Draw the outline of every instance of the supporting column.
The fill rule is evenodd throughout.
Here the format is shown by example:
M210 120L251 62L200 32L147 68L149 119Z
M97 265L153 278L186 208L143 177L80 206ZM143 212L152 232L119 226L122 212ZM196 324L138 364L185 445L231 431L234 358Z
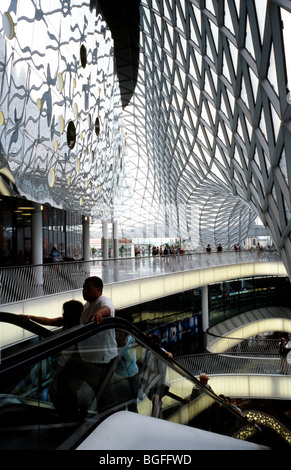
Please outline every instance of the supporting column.
M202 323L203 343L204 349L206 349L207 345L207 339L206 330L208 329L209 325L209 317L208 296L208 286L203 286L202 289L202 302L201 300L202 306Z
M113 223L113 256L114 258L118 258L119 256L119 246L118 229L118 222L116 221L114 222Z
M42 288L43 290L43 243L42 220L42 210L40 204L35 204L35 208L32 213L31 226L32 252L32 264L35 265L32 272L33 280L32 284L36 290L34 294L39 296L43 295Z
M83 258L85 261L89 261L90 259L90 236L89 217L87 216L83 216Z
M32 221L31 226L32 234L31 232L32 238L32 264L37 265L43 264L43 244L42 221L42 212L40 204L35 204L35 208L32 213Z
M102 223L102 231L103 229L102 238L102 243L103 255L103 259L107 259L108 257L108 223L104 221Z
M84 263L84 267L85 277L89 277L90 275L90 236L89 217L87 216L83 216L82 224L83 234L82 232L83 238L83 257L84 261L87 261L87 263Z
M209 326L209 317L208 298L208 287L207 285L202 287L202 325L203 333L204 331L205 333Z

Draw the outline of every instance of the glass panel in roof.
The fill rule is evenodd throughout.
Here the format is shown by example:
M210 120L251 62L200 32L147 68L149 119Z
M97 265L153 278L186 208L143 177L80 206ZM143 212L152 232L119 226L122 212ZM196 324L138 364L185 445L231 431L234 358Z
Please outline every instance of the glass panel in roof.
M194 58L192 54L190 54L189 59L189 74L195 79L199 82L200 76L196 71L196 65L195 67L196 61L194 64Z
M209 21L210 26L214 43L214 44L216 48L216 54L218 51L218 43L219 33L217 25L215 24L211 21Z
M212 98L213 99L214 99L213 92L210 85L207 70L205 71L204 84L204 91L206 91Z
M144 31L150 35L151 33L151 26L150 15L150 11L146 8L144 8L144 11L145 15L143 15L143 24L142 24Z
M158 11L159 11L159 2L156 0L152 0L152 8Z
M229 48L232 60L233 67L235 74L237 73L238 55L238 51L237 49L231 41L228 41Z
M287 201L286 202L285 198L283 198L285 211L286 218L286 222L288 222L290 219L291 215L290 210L288 206Z
M288 175L286 157L285 148L283 148L280 159L279 163L279 167L282 174L284 178L285 183L290 186L290 176L288 179Z
M229 8L228 0L225 2L224 19L224 24L234 35L234 31L233 24Z
M253 58L255 58L255 54L253 42L252 31L251 31L249 18L247 15L246 28L245 43L245 47L250 54L251 54Z
M247 93L245 84L245 80L244 76L242 76L241 87L241 91L240 96L244 104L248 105L249 108L249 102Z
M231 83L231 79L230 75L229 70L227 59L225 52L224 50L223 53L223 65L222 72L224 77Z
M226 92L228 97L229 102L232 112L233 113L234 113L235 103L235 99L233 95L229 90L229 89L226 88Z
M222 166L226 168L228 164L229 167L230 161L230 160L228 156L227 156L225 152L224 153L220 146L217 146L217 150L215 156L216 161L218 161ZM226 159L228 163L226 165Z
M180 11L181 7L181 3L179 3L180 8L178 8L178 3L176 6L176 23L177 27L181 29L183 32L185 29L185 20L183 16L183 13Z
M172 51L173 47L173 36L174 38L173 26L166 23L165 25L164 32L165 30L164 37L166 38L167 42L167 49L170 51ZM167 37L170 36L170 38Z
M259 125L261 131L264 136L264 137L267 141L267 131L266 126L265 115L263 111L263 107L261 111L261 116L260 120Z
M281 120L280 120L278 115L274 108L274 107L271 103L270 106L272 117L273 128L275 136L276 140L277 139L279 132L281 124Z
M215 11L214 9L212 0L206 0L205 2L205 6L207 10L208 10L214 15L215 15Z
M211 118L213 122L213 128L216 122L217 111L216 109L211 102L212 101L207 101L208 107L211 117Z
M210 148L213 148L214 137L210 130L206 127L205 126L205 130L210 146Z
M216 72L210 67L209 68L209 69L211 73L213 83L216 91L217 91L218 76Z
M181 46L181 42L180 37L179 39L176 43L176 59L181 63L179 64L184 64L185 62L184 50L183 49Z
M271 49L269 63L268 78L276 93L278 94L278 87L277 74L275 61L274 50L273 44L272 43Z
M231 129L230 130L229 125L228 123L224 123L224 127L228 135L229 145L230 145L233 139L233 133Z
M223 93L220 93L220 111L221 111L226 115L224 116L228 116L228 114L225 102L224 95Z
M219 120L218 128L217 137L222 141L225 146L227 145L224 134L221 123ZM217 159L217 154L216 157Z
M201 28L201 11L195 4L191 4L190 9L191 7L193 11L195 16L197 26L199 30L200 34L201 34L202 29ZM198 42L200 42L199 40Z
M287 87L289 91L287 98L289 104L291 104L291 48L291 23L290 12L287 12L284 8L280 8L282 23L283 28L282 29L284 46L285 58L285 62L287 78Z
M155 15L154 16L155 23L154 33L154 37L159 40L161 35L162 29L162 22L161 17L157 14Z
M246 140L245 139L245 135L241 121L241 116L238 116L237 123L237 132L240 137L241 137L242 141Z
M280 113L281 108L273 93L269 94L269 89L265 82L260 83L261 77L256 75L256 70L246 70L253 65L243 48L238 52L235 41L240 37L233 37L228 48L224 51L225 40L223 34L231 34L225 29L218 30L215 23L216 5L219 10L224 5L224 25L233 34L237 34L247 27L247 39L245 46L260 65L261 72L268 69L268 57L263 49L264 54L260 57L260 45L256 42L263 34L266 14L269 8L280 8L272 1L254 4L237 0L226 0L222 2L207 1L205 7L208 11L202 9L202 3L197 1L162 0L153 4L166 14L156 21L159 26L154 33L158 36L163 32L164 37L155 56L155 65L162 73L154 72L151 57L153 45L148 39L146 50L150 57L144 61L145 73L139 75L146 91L146 103L147 127L143 126L140 116L146 111L136 109L140 135L137 140L146 147L144 160L152 169L151 175L153 179L154 170L159 169L159 181L151 185L147 178L147 169L143 167L142 181L152 189L145 202L154 205L157 200L167 203L172 197L181 202L190 190L192 201L201 197L198 188L204 186L205 217L208 221L208 231L211 237L215 232L212 209L218 210L219 203L210 205L206 191L211 192L216 184L218 194L226 184L230 189L225 206L231 207L233 184L239 196L244 197L246 188L243 182L252 179L254 186L248 185L248 195L258 206L258 213L263 207L268 207L267 195L263 194L262 188L266 186L266 171L268 152L266 145L256 157L257 164L248 165L254 156L254 150L249 141L250 137L256 138L252 124L253 112L261 112L260 128L266 133L265 119L267 110L276 132L265 141L270 145L272 141L275 146L282 117ZM241 210L239 205L233 218L225 211L224 220L229 222L229 234L237 235L247 220L251 220L251 209ZM214 161L223 169L220 182L213 174L211 166ZM191 42L186 42L184 18L190 19ZM278 90L277 78L272 68L269 72L270 83ZM218 76L213 68L217 66L217 52L219 58L223 57L223 67ZM177 47L178 68L173 75L173 64L169 57L174 55ZM201 23L201 10L213 35L213 40ZM271 15L270 20L273 32L279 27L276 15ZM235 177L231 184L232 170L230 161L233 157L236 166ZM173 30L175 13L179 27L175 29L175 44L173 44ZM170 175L163 175L160 171L162 167L171 168ZM255 100L261 87L263 99L262 103ZM232 130L237 126L239 134L234 142ZM272 54L270 66L276 68L279 64L274 62ZM272 36L268 34L269 43L263 47L272 46ZM254 10L258 15L258 24L252 15ZM207 51L197 47L207 43ZM242 87L240 94L236 88L240 81ZM144 214L139 220L148 220L148 215ZM148 192L140 190L140 198ZM217 226L223 226L220 216ZM284 70L278 69L277 74L284 74ZM260 104L263 109L256 109L256 103ZM195 151L195 158L191 155L192 147ZM159 98L160 89L165 96ZM261 8L265 13L259 17ZM223 90L223 96L216 96ZM237 69L241 75L236 77ZM272 101L274 110L270 111ZM203 150L199 149L200 140ZM184 60L189 56L189 63ZM216 196L216 203L221 198ZM151 80L153 72L155 80ZM220 33L222 41L218 40ZM236 146L230 148L230 143ZM142 135L145 128L146 135Z
M163 2L163 15L164 15L166 19L171 20L172 18L172 13L171 4L168 2Z
M265 1L258 0L254 2L254 4L257 14L257 20L259 28L260 37L261 41L261 45L263 42L264 35L266 16L267 6L267 2Z
M259 81L257 76L255 74L251 68L249 68L250 77L252 86L253 93L254 99L255 102L257 98L258 85Z

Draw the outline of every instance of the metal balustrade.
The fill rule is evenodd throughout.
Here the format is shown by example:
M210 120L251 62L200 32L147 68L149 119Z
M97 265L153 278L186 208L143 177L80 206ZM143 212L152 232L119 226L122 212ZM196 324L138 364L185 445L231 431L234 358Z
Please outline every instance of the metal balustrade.
M266 338L262 337L258 338L238 338L214 335L209 333L208 336L219 340L222 344L221 349L223 353L217 354L213 352L202 354L186 356L175 358L181 365L195 375L198 375L203 372L210 374L279 374L283 373L281 365L281 358L279 354L279 340ZM291 374L291 367L286 361L284 373Z
M160 405L163 419L182 424L188 424L207 407L215 402L222 407L231 424L223 427L219 432L225 436L232 435L233 431L252 424L242 416L238 415L223 399L205 387L187 370L157 347L133 324L119 318L105 318L101 326L93 322L55 334L23 350L13 351L3 359L0 366L1 388L1 414L0 447L3 451L8 448L32 450L72 449L108 415L112 415L127 405L132 412L138 410L139 416L159 416L147 394L149 366L153 360L160 375L150 379L154 383L162 377L170 384L170 389ZM58 398L63 398L62 407L58 407L59 401L55 401L54 388L49 385L54 382L55 375L69 364L60 360L63 354L69 353L70 360L80 345L80 351L86 352L86 340L111 328L129 334L133 340L130 351L130 361L135 361L139 371L139 387L135 388L127 375L121 375L123 361L119 361L126 350L120 345L114 367L106 371L106 377L114 388L116 393L109 409L98 409L98 391L94 389L89 393L90 386L80 387L78 395L82 404L86 403L87 407L76 414L68 402L67 414L63 407L68 399L67 391ZM194 385L200 388L206 398L189 405L184 399L191 391ZM82 367L77 355L73 369L67 369L77 373L78 367ZM211 430L211 422L208 416L205 425ZM75 375L78 385L80 376ZM94 343L90 342L90 352ZM150 363L146 362L151 355Z
M7 304L19 301L82 288L85 277L95 275L102 277L104 284L119 282L172 273L193 270L197 270L211 267L232 265L240 263L267 262L282 262L277 252L269 251L256 252L250 251L244 251L237 253L230 251L221 254L213 253L209 254L194 252L176 255L158 256L143 256L131 258L98 259L87 261L61 262L41 265L29 265L0 268L1 292L1 304Z
M85 279L90 271L90 267L86 274L84 263L73 262L75 263L58 263L54 264L21 266L8 268L1 268L1 303L5 304L19 301L72 290L81 288Z
M241 375L245 374L249 375L254 374L258 375L263 374L273 375L282 374L280 358L278 354L270 357L266 354L257 354L256 358L253 353L241 355L241 353L223 354L218 354L209 353L190 356L186 356L175 358L175 360L191 373L196 376L203 372L209 374L237 374ZM291 366L287 363L286 373L291 374Z
M269 356L267 357L277 357L279 348L279 339L255 338L238 338L223 336L219 337L220 348L222 352L229 353L233 353L246 354L250 357L252 356L257 357L258 354L264 354ZM211 342L208 347L211 351Z

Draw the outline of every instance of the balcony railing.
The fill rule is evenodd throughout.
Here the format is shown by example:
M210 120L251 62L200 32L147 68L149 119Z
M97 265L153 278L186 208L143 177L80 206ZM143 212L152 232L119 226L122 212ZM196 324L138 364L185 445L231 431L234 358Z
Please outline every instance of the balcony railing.
M131 258L99 259L87 261L59 262L50 264L7 267L0 267L1 295L1 304L7 304L22 300L74 290L82 288L85 278L94 275L102 277L104 284L112 283L183 271L194 270L217 266L230 265L241 263L262 262L280 262L280 256L275 252L258 252L244 251L240 253L229 252L209 254L193 252L184 254L161 256L143 256Z
M228 354L234 353L235 354L245 354L249 357L256 357L261 354L268 355L268 357L277 357L279 349L279 339L266 338L262 337L254 338L240 338L224 336L219 336L208 333L208 347L209 351L214 352L219 352L212 349L212 345L216 343L213 339L219 340L219 351L224 352Z
M206 354L201 354L190 356L185 356L174 359L193 375L198 375L203 372L209 374L217 375L218 374L237 374L241 375L245 374L249 375L252 374L259 375L263 374L270 375L275 375L279 374L290 375L291 371L291 366L286 362L283 369L279 354L274 354L270 357L266 354L259 354L255 357L254 353L244 354L239 353L225 354L217 354L210 353Z

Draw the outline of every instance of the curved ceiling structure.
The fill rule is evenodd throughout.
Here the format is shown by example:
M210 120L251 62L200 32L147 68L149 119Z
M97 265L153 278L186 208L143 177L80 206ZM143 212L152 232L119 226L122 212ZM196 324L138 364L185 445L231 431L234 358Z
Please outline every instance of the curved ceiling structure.
M87 215L92 213L107 221L120 212L124 200L130 196L130 179L127 174L126 139L124 128L119 84L116 72L112 35L103 15L90 9L90 2L55 0L48 2L41 0L2 0L0 8L0 79L1 83L0 102L1 181L0 194L16 194L40 204L48 203L55 207L78 212Z
M242 1L236 0L142 0L140 12L141 19L139 75L133 99L125 111L125 124L128 134L128 152L132 162L134 205L131 211L135 226L124 218L121 225L128 236L181 236L200 246L221 242L226 247L242 239L256 216L260 218L285 261L290 266L291 247L290 242L290 165L291 143L290 134L291 102L288 84L291 80L287 57L290 65L290 43L291 9L290 2L273 0L266 2L251 0Z
M105 221L119 221L121 234L128 237L181 237L194 247L221 244L226 248L243 240L256 217L260 218L291 273L290 215L291 95L289 90L291 81L291 6L288 0L132 0L125 2L94 0L81 3L76 0L25 0L3 0L1 4L0 45L1 78L0 113L1 167L5 169L3 191L15 192L34 201L80 212Z

